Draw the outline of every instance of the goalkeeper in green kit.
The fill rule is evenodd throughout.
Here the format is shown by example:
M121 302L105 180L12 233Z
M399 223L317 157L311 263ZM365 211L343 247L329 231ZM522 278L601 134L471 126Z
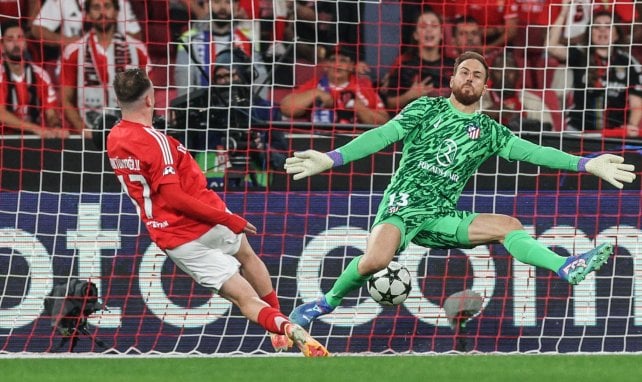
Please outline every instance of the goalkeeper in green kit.
M397 141L403 141L403 154L399 167L385 191L369 236L365 254L353 259L334 284L331 290L319 299L298 306L290 315L291 321L304 327L319 316L332 312L349 292L361 287L371 275L386 267L396 254L404 250L410 242L428 248L470 248L480 245L499 242L519 261L556 272L561 278L574 285L602 266L613 252L612 244L604 243L586 253L567 257L560 256L530 236L516 218L505 215L457 210L457 202L468 180L485 160L494 155L513 161L524 161L549 168L590 173L619 188L635 179L634 166L623 162L623 157L606 154L591 159L568 154L555 148L539 146L515 136L510 130L484 114L478 113L480 99L486 90L488 66L483 56L473 52L465 52L456 59L450 85L452 92L449 98L422 97L409 104L394 118L380 127L367 131L342 147L327 153L310 150L296 153L286 161L285 170L298 180L370 155Z

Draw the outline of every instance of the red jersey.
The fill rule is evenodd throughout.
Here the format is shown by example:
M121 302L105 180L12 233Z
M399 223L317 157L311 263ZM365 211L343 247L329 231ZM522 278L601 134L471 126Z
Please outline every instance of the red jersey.
M457 17L473 17L483 29L486 27L497 27L505 25L506 19L517 18L517 8L514 3L514 0L467 0L463 1L455 0L431 0L426 2L431 6L434 11L442 16L442 23L448 24Z
M179 183L184 192L201 201L221 211L225 211L226 205L217 194L206 188L206 180L199 166L181 143L151 127L127 121L120 121L110 132L107 139L107 152L111 166L126 192L132 200L153 241L162 249L171 249L196 239L212 228L212 226L181 214L170 208L158 191L161 184Z
M107 107L112 108L118 108L118 103L112 84L117 72L132 68L144 68L148 73L150 62L145 45L141 42L127 35L123 35L117 32L112 36L112 40L107 48L98 43L98 35L92 30L75 42L65 46L61 60L61 66L60 81L62 86L76 88L76 105L81 116L87 126L91 126L97 113Z
M302 84L294 90L294 94L305 92L311 89L319 88L331 94L335 101L333 111L335 112L334 121L321 121L324 122L349 123L358 122L353 107L355 98L359 98L362 103L369 108L375 110L385 110L385 107L380 97L373 87L369 79L365 77L351 76L350 81L340 86L333 85L329 83L327 76L324 75L319 78L313 78Z
M29 121L36 124L41 123L44 125L44 110L53 109L57 106L57 100L56 93L49 75L46 71L39 66L32 63L26 63L23 76L17 77L8 70L8 66L4 64L0 65L0 104L4 105L9 111L14 113L18 118Z
M547 25L553 23L560 11L559 7L553 5L561 0L515 0L519 17L518 18L518 24L523 26L530 25Z

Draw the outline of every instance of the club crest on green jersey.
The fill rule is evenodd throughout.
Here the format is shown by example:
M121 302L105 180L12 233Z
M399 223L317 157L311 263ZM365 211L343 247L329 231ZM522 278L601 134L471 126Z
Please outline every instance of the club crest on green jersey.
M472 123L466 127L467 133L470 138L474 140L478 139L480 136L480 131L481 131L480 127Z

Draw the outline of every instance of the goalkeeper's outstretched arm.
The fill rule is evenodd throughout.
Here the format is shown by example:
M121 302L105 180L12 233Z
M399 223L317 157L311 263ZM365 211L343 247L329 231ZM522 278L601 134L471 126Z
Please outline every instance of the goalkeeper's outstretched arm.
M317 174L327 170L333 167L337 167L372 154L381 150L391 144L401 139L395 123L391 122L361 134L353 140L345 145L335 150L325 153L314 150L308 150L301 152L295 152L293 157L287 159L284 168L288 174L293 174L293 179L297 180Z
M600 178L608 182L617 188L622 189L624 183L631 183L636 179L635 168L632 164L625 164L623 157L611 154L604 154L591 158L572 155L551 147L547 147L541 146L517 137L515 137L514 141L499 155L507 159L523 161L550 168L581 172L587 172Z

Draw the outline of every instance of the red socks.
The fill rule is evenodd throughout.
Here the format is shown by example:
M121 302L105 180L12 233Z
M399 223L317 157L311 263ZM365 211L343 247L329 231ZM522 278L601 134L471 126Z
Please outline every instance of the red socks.
M278 297L275 291L273 289L273 291L266 295L260 298L265 302L271 307L275 309L280 310L280 306L279 302Z
M265 307L259 312L257 321L259 325L266 329L269 332L280 334L285 334L284 328L285 324L289 323L289 319L278 310L272 307Z
M280 334L284 334L284 324L289 322L288 318L280 312L280 304L276 292L273 290L268 294L260 298L270 306L270 307L263 308L259 313L258 318L258 323L269 332Z

